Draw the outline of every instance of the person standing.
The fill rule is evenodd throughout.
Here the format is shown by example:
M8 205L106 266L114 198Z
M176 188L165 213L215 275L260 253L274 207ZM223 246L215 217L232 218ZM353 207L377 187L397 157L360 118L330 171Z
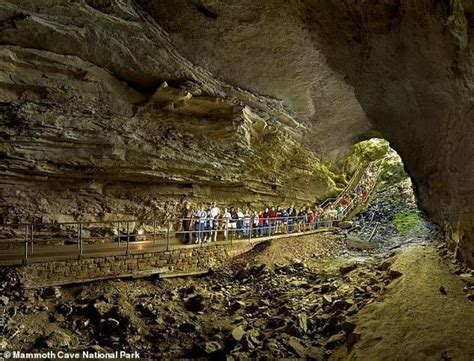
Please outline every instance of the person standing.
M183 238L183 243L185 244L189 244L191 240L191 225L193 214L192 208L191 208L190 204L186 204L184 209L182 213L182 223L184 235Z
M206 221L204 225L204 242L210 242L211 238L212 226L212 221L210 215L210 207L208 207L207 210L205 210Z
M237 211L238 220L237 221L237 230L238 238L242 238L241 237L243 233L243 224L244 214L241 209L242 208L238 208Z
M245 237L249 237L250 233L250 229L251 219L250 213L248 209L245 209L243 213L243 236Z
M307 219L306 210L303 208L299 211L298 216L298 231L300 232L304 232Z
M205 209L204 205L201 205L197 212L196 223L197 223L198 233L197 242L195 243L202 243L204 239L205 235L205 228L207 220L207 213Z
M230 220L229 226L231 230L233 237L233 234L237 228L237 223L239 218L236 209L233 207L231 207L230 212L231 217Z
M312 230L314 229L314 225L315 219L314 213L310 208L308 211L307 217L308 221L309 229Z
M224 229L224 239L227 240L228 236L228 231L230 227L231 214L227 208L225 208L224 211L222 218L222 225Z
M289 207L287 211L288 215L288 233L293 233L294 229L294 224L296 216L296 210L294 207L294 205L291 205L290 208Z
M275 207L272 207L269 213L270 221L270 235L273 235L276 231L277 223L278 213Z
M263 236L264 234L264 219L263 212L261 211L259 211L258 216L258 236Z
M201 227L200 223L201 211L201 206L199 205L193 215L194 224L195 234L194 232L195 242L196 244L201 243Z
M282 233L282 227L283 221L282 216L283 218L283 212L280 206L278 206L276 210L277 212L276 230L276 233Z
M283 232L284 232L288 233L289 229L288 228L289 215L287 210L285 209L283 209L282 212L282 218Z
M253 236L256 237L260 236L259 231L259 213L256 211L255 210L253 217Z
M215 243L217 239L218 227L218 218L220 214L220 210L217 205L217 202L213 201L210 211L210 221L211 235L211 239L212 241L212 238Z
M263 213L263 222L264 220L263 227L263 234L266 236L270 235L270 213L268 208L265 208L264 212Z
M344 207L341 205L340 205L336 208L337 214L337 219L338 221L342 221L344 214Z

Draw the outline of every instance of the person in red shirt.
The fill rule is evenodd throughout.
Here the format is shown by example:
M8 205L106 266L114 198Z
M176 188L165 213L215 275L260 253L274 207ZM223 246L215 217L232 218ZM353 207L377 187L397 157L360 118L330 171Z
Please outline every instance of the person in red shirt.
M264 224L264 219L263 212L261 211L259 211L258 216L258 234L259 236L263 236L264 232L264 228L263 230Z
M340 204L344 207L346 207L350 202L347 196L345 196L341 199Z
M270 230L269 234L271 235L275 233L276 229L278 213L275 208L276 207L272 207L270 213L269 211L270 223Z
M364 203L368 195L368 191L367 188L364 188L362 191L362 195Z

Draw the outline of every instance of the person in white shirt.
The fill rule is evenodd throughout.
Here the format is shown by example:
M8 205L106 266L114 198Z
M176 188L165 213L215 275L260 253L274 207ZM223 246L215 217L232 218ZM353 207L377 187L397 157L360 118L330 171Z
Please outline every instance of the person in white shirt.
M210 237L212 241L212 238L215 243L217 239L218 227L218 218L220 214L220 210L217 206L217 202L213 202L210 211L210 218L209 222L210 222L211 235Z
M224 239L227 240L228 236L228 231L230 227L230 223L231 215L228 209L226 208L225 207L224 212L222 218L223 222L224 234Z
M250 213L248 209L245 209L244 213L243 214L243 233L244 237L248 237L250 234L250 230L251 218Z
M252 221L253 225L253 237L260 236L259 227L259 215L257 211L255 211L253 215Z

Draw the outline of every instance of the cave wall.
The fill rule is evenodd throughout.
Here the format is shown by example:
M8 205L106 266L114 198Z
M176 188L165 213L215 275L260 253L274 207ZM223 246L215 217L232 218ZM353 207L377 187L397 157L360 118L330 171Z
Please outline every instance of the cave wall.
M196 10L196 3L189 0L178 0L184 15L176 19L170 10L176 2L167 0L158 4L150 0L139 0L143 7L168 31L180 51L195 62L203 64L218 76L232 83L243 84L264 94L283 99L313 124L315 144L319 141L318 135L329 133L339 135L341 139L363 135L366 118L387 138L402 157L414 182L420 205L449 231L452 246L463 260L473 265L474 174L473 51L474 5L471 1L391 0L377 1L289 1L284 4L274 1L241 1L237 4L210 0L200 2L215 18ZM323 144L324 153L331 154L331 145Z
M286 202L295 197L302 205L334 193L337 174L331 173L324 161L334 164L344 158L353 143L379 131L401 155L414 182L420 205L448 230L452 245L464 261L474 265L474 175L473 50L474 6L470 0L439 0L327 1L294 0L281 3L275 0L230 2L221 0L73 0L6 0L0 4L0 51L1 151L2 213L5 221L24 216L75 219L83 214L118 215L174 211L183 199L208 200L213 197L232 202Z
M159 26L138 12L131 2L10 1L0 4L1 27L0 32L0 136L2 140L0 151L0 216L3 222L19 222L33 220L43 222L84 220L91 221L136 217L145 218L177 215L185 200L195 203L216 200L225 205L261 207L266 204L282 203L311 204L336 193L335 175L311 148L302 141L306 126L287 110L282 103L224 83L182 57L173 47Z
M328 4L320 2L304 1L300 12L301 18L309 27L314 43L323 48L331 67L346 74L348 82L353 85L356 96L365 112L376 128L387 138L402 157L408 172L412 178L420 205L432 217L446 227L451 246L462 260L474 266L474 154L474 79L473 75L474 63L473 51L474 45L474 3L470 1L397 1L380 1L375 5L365 0L356 4L346 1ZM335 22L342 17L343 21Z

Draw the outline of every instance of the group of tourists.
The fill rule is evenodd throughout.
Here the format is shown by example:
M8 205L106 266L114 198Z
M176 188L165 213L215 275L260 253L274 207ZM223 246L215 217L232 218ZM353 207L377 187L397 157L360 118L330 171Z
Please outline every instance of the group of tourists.
M336 219L341 219L345 217L348 209L354 201L356 204L353 206L357 206L359 202L365 203L367 200L371 190L375 184L377 174L369 169L365 173L355 188L353 192L345 194L335 202L332 204L333 208L336 212Z
M215 201L208 206L200 203L196 208L192 208L190 204L186 204L182 214L182 229L185 244L193 243L215 242L219 233L223 235L224 240L236 236L237 238L270 236L275 234L301 232L318 228L331 226L333 222L342 220L360 202L365 203L376 181L377 172L367 169L352 193L346 193L335 202L325 208L318 205L314 207L305 207L298 209L293 205L287 208L276 206L268 207L260 211L233 207L220 209Z
M201 204L194 209L187 203L182 214L182 228L184 235L184 243L188 244L192 242L199 243L217 241L218 232L222 234L224 240L235 236L239 238L269 236L280 233L286 233L301 232L322 227L332 226L333 221L337 219L337 213L333 207L324 209L317 205L313 208L305 207L298 209L293 205L287 208L276 206L269 207L259 211L253 211L248 208L239 208L233 207L220 209L216 201L208 206Z

